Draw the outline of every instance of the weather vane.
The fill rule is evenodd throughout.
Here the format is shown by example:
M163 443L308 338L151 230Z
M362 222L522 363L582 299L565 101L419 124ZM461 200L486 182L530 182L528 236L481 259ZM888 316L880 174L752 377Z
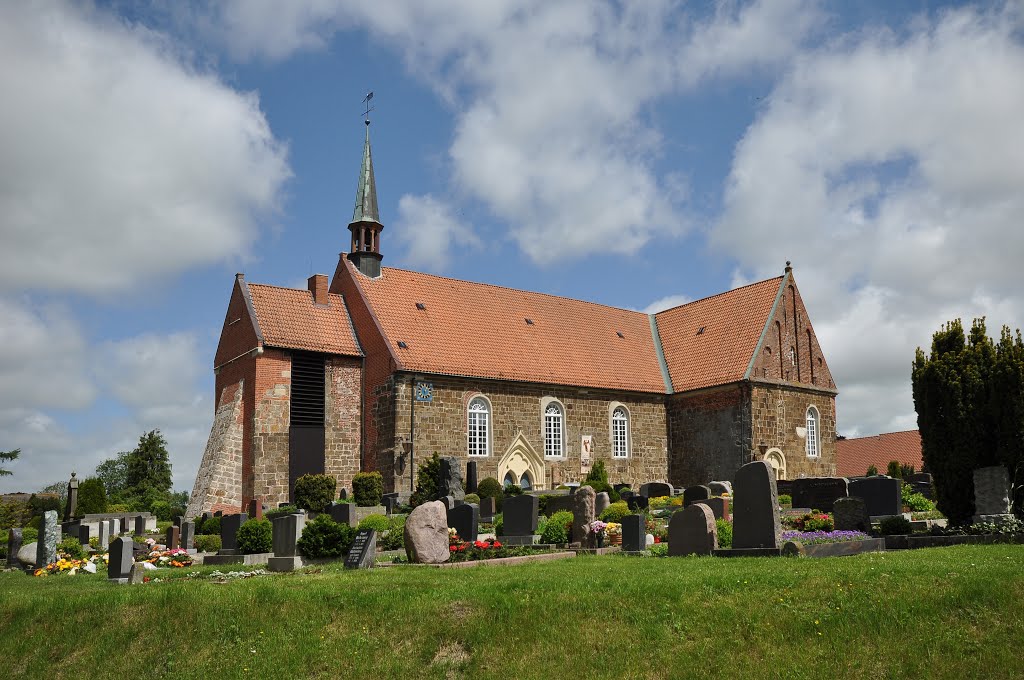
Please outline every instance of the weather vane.
M369 113L375 109L371 105L370 107L370 102L373 98L374 94L371 90L366 95L362 101L366 108L364 114L366 124L369 125L370 121L369 117Z

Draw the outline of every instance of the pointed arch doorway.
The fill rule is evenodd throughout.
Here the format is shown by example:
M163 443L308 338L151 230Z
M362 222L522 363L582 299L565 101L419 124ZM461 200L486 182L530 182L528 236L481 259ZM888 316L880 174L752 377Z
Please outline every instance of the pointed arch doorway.
M765 453L764 459L773 469L776 480L786 480L786 462L783 452L777 448L772 448Z
M543 459L520 431L515 437L498 464L498 477L502 484L516 484L522 487L524 491L545 489L545 469Z

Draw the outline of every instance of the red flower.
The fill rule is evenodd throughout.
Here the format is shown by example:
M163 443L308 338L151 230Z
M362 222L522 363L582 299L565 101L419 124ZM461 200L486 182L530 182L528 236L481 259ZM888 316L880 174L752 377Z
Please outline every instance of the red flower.
M654 536L654 542L656 543L660 543L661 541L661 540L660 536L656 536L658 535Z
M492 539L491 546L491 547L496 548L501 548L502 544L496 540Z

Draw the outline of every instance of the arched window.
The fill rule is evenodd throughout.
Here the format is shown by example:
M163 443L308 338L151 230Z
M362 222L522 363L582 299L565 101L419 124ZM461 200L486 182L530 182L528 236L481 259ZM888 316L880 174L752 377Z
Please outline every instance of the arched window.
M506 473L503 482L503 486L506 487L513 486L517 483L515 477L511 471Z
M532 484L528 473L524 472L520 479L519 485L523 491L528 491L532 490Z
M480 396L471 400L468 409L468 455L472 457L488 456L490 447L489 437L490 433L490 411L488 401Z
M629 420L628 415L624 407L620 406L615 408L612 414L612 448L613 458L624 458L628 457L629 443Z
M819 457L820 453L819 446L820 427L819 426L819 415L817 409L812 406L807 409L806 416L806 453L808 457Z
M545 457L564 457L564 414L561 407L558 403L552 402L547 405L544 412L544 451Z

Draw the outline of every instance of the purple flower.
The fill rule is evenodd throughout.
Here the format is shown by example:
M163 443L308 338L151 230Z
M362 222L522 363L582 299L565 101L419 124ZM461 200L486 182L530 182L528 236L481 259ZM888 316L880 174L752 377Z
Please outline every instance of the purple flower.
M867 534L859 531L815 531L809 532L791 531L787 531L782 534L782 541L794 541L806 544L832 543L850 541L858 541L870 538Z

